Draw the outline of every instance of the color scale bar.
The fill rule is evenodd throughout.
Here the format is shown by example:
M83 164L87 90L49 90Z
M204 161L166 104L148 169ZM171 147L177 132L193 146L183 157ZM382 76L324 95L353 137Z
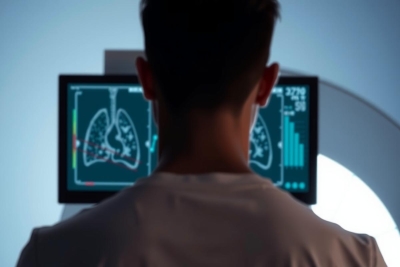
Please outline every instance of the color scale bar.
M74 109L73 112L73 134L72 143L73 148L72 155L72 168L74 169L76 168L77 158L76 144L77 138L77 116L76 109Z

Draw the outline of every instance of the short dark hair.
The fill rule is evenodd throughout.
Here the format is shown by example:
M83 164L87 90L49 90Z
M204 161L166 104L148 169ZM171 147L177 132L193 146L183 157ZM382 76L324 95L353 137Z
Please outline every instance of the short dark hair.
M193 108L216 110L224 104L236 110L240 110L255 84L260 77L268 60L273 32L276 20L280 17L280 6L277 0L142 0L142 20L145 38L145 52L156 83L167 106L171 112L178 113L185 112Z

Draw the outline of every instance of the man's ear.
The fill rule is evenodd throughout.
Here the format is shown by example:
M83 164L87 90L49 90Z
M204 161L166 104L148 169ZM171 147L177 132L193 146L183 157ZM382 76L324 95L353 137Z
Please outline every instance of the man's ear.
M264 71L262 75L261 80L259 85L258 94L256 98L256 103L262 107L264 107L269 103L267 103L271 93L278 80L279 69L279 65L278 63L274 63L268 67L265 67Z
M143 94L146 100L152 101L155 100L156 96L155 92L154 83L152 77L152 73L150 69L149 63L143 58L139 56L136 60L136 66L138 77L143 89Z

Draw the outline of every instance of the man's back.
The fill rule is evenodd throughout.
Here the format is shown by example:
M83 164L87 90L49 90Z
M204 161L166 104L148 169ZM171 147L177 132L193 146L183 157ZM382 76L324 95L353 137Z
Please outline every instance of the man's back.
M217 173L202 175L176 175L168 173L158 173L139 182L134 186L125 190L111 199L64 222L53 227L35 230L28 245L24 250L18 266L165 266L386 266L373 238L348 232L334 224L321 220L307 207L294 200L290 195L274 187L270 181L251 174L240 175Z

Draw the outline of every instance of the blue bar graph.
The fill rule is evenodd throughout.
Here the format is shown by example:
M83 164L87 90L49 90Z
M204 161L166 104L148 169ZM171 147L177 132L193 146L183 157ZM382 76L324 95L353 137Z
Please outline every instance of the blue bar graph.
M295 147L294 138L294 123L290 123L289 126L289 136L290 134L289 144L290 154L289 152L290 159L289 163L290 165L288 166L294 166L294 162L295 154L293 153L294 151L294 145Z
M289 153L287 153L289 144L290 137L289 135L289 131L287 130L289 126L289 118L290 117L286 116L284 118L284 166L289 166L289 161L290 161L289 157Z
M299 164L302 168L304 165L304 144L300 144L299 147L300 152L299 150L300 159Z
M285 116L284 119L284 167L291 167L295 168L300 167L304 167L305 162L304 161L304 144L300 144L300 134L295 132L295 126L294 122L291 122L289 116Z
M299 148L299 135L300 134L296 133L294 135L294 147L293 151L294 151L293 153L295 158L294 163L294 167L298 167L300 166L299 163L300 156L299 153L300 149Z

